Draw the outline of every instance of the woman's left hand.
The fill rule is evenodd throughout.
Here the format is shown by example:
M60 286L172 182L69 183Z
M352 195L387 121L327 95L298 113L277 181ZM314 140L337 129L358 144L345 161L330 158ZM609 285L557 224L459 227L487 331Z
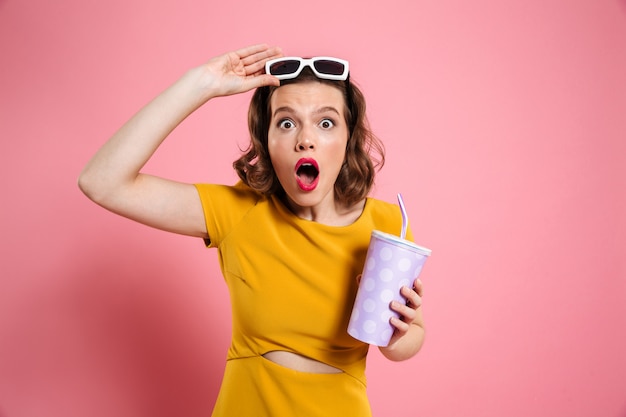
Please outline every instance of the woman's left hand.
M406 287L402 287L400 291L401 295L407 300L405 304L394 300L391 304L391 309L399 315L399 318L393 317L389 321L395 328L394 332L388 346L380 348L381 352L388 358L392 360L404 360L415 355L422 345L424 336L423 321L421 310L423 291L423 285L420 279L416 279L412 288Z

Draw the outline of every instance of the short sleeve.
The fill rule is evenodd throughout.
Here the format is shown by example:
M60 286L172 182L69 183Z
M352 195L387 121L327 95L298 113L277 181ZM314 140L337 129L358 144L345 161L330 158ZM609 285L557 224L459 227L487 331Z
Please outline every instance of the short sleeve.
M255 191L245 185L241 181L233 186L213 184L194 184L197 190L202 204L209 239L204 239L205 243L207 247L218 247L231 230L237 225L250 209L256 205L260 197Z

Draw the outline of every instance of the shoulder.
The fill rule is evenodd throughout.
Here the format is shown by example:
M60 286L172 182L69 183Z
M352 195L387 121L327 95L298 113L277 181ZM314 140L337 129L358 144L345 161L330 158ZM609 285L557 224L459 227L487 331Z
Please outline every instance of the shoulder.
M210 238L210 245L214 246L218 246L225 236L248 215L248 213L256 207L260 201L266 199L249 187L239 181L236 185L204 184L195 184L200 198L204 214L207 231Z
M398 205L372 198L368 198L365 205L364 213L371 222L373 228L387 233L396 234L400 232L402 224L402 216Z
M369 210L373 215L378 216L390 216L395 217L401 215L400 210L397 204L393 204L385 201L369 197L366 202L365 210Z

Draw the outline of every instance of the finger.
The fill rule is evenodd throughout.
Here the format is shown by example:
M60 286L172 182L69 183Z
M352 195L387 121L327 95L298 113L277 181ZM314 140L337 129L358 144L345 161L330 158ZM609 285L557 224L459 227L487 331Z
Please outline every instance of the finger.
M417 278L414 283L414 289L420 297L423 295L423 286L422 281L418 278Z
M408 332L410 328L410 324L400 319L395 317L391 317L390 320L390 324L397 329L397 336L402 336Z
M243 59L256 54L261 53L268 50L269 46L266 44L255 44L257 45L252 45L241 48L235 51L234 52L241 58L239 59Z
M393 311L399 314L401 318L401 320L407 323L411 323L415 319L416 315L416 307L412 307L406 304L397 301L393 301L390 307Z
M252 89L265 86L280 86L280 81L276 77L269 75L261 74L256 76L247 78L245 81L245 85L246 89Z
M266 46L262 49L251 47L253 49L248 49L244 50L248 55L239 55L241 61L246 69L246 73L250 75L263 73L265 64L269 60L282 56L282 50L278 47L274 47L270 48Z
M404 286L401 290L401 294L407 301L407 305L410 305L417 309L420 305L421 307L422 300L420 295L419 292Z

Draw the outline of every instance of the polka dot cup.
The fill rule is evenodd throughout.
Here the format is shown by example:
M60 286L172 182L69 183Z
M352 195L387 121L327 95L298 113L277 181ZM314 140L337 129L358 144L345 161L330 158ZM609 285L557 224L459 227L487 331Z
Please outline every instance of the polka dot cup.
M419 275L426 259L431 254L431 250L417 245L400 237L373 230L364 267L348 328L348 332L352 337L369 344L380 346L387 346L393 333L394 327L389 323L391 316L399 316L389 308L393 299L405 304L406 300L399 294L402 286L412 287L414 279Z

